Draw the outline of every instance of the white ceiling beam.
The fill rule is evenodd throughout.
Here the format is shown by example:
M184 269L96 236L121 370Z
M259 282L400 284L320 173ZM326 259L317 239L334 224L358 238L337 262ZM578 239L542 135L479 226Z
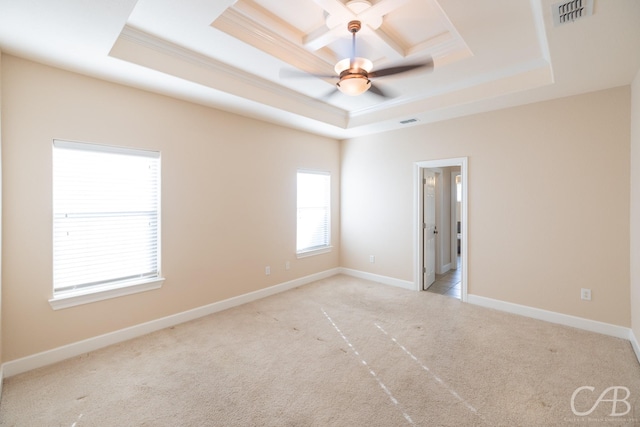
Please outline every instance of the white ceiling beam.
M354 14L345 4L338 0L313 0L317 5L321 7L336 19L342 21L348 21L355 18Z
M334 41L347 32L346 28L343 28L339 25L332 29L328 29L324 24L323 26L315 30L309 34L303 37L303 44L306 49L314 51L318 50Z
M331 22L347 22L354 19L362 21L364 25L363 32L380 43L385 56L391 60L403 59L406 55L405 49L395 40L381 29L370 27L366 22L381 22L384 16L389 13L406 4L409 0L382 0L357 15L343 3L338 0L312 0L321 7L333 18ZM341 36L343 29L339 24L335 28L328 29L325 27L321 27L304 37L303 42L304 46L308 49L314 51L326 46Z
M399 8L411 0L382 0L377 3L368 9L367 9L357 16L364 22L366 22L369 20L374 20L377 18L383 18L387 14Z

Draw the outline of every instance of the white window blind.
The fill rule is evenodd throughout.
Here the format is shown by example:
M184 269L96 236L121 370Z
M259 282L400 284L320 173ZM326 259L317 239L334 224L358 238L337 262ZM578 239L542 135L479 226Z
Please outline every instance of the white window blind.
M299 171L297 174L297 253L301 253L313 251L329 247L330 243L330 174L321 172L315 172Z
M126 284L159 277L160 270L159 247L160 200L160 153L156 152L55 140L53 147L53 240L54 294Z

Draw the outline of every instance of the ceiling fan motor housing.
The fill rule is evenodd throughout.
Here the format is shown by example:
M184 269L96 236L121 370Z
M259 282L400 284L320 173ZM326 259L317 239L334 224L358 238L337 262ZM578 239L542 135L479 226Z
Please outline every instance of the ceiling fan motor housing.
M357 33L361 28L361 22L357 20L353 20L349 22L347 27L350 33Z

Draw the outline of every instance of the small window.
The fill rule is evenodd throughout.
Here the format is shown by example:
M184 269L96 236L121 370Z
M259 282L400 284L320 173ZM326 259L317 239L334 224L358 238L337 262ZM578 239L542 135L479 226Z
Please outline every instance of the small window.
M330 173L320 172L298 171L297 176L297 255L302 256L330 251Z
M98 292L159 281L160 275L160 152L149 151L55 140L53 146L53 285L54 299L74 295Z

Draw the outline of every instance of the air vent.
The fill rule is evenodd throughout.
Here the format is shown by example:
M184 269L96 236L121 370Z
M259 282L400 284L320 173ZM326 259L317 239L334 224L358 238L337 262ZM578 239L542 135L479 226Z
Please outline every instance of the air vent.
M593 0L571 0L573 1L568 1L557 3L552 6L552 13L554 21L554 26L558 26L576 21L576 20L593 14Z
M400 121L400 124L404 124L403 125L411 123L417 122L418 120L414 118L410 119Z

